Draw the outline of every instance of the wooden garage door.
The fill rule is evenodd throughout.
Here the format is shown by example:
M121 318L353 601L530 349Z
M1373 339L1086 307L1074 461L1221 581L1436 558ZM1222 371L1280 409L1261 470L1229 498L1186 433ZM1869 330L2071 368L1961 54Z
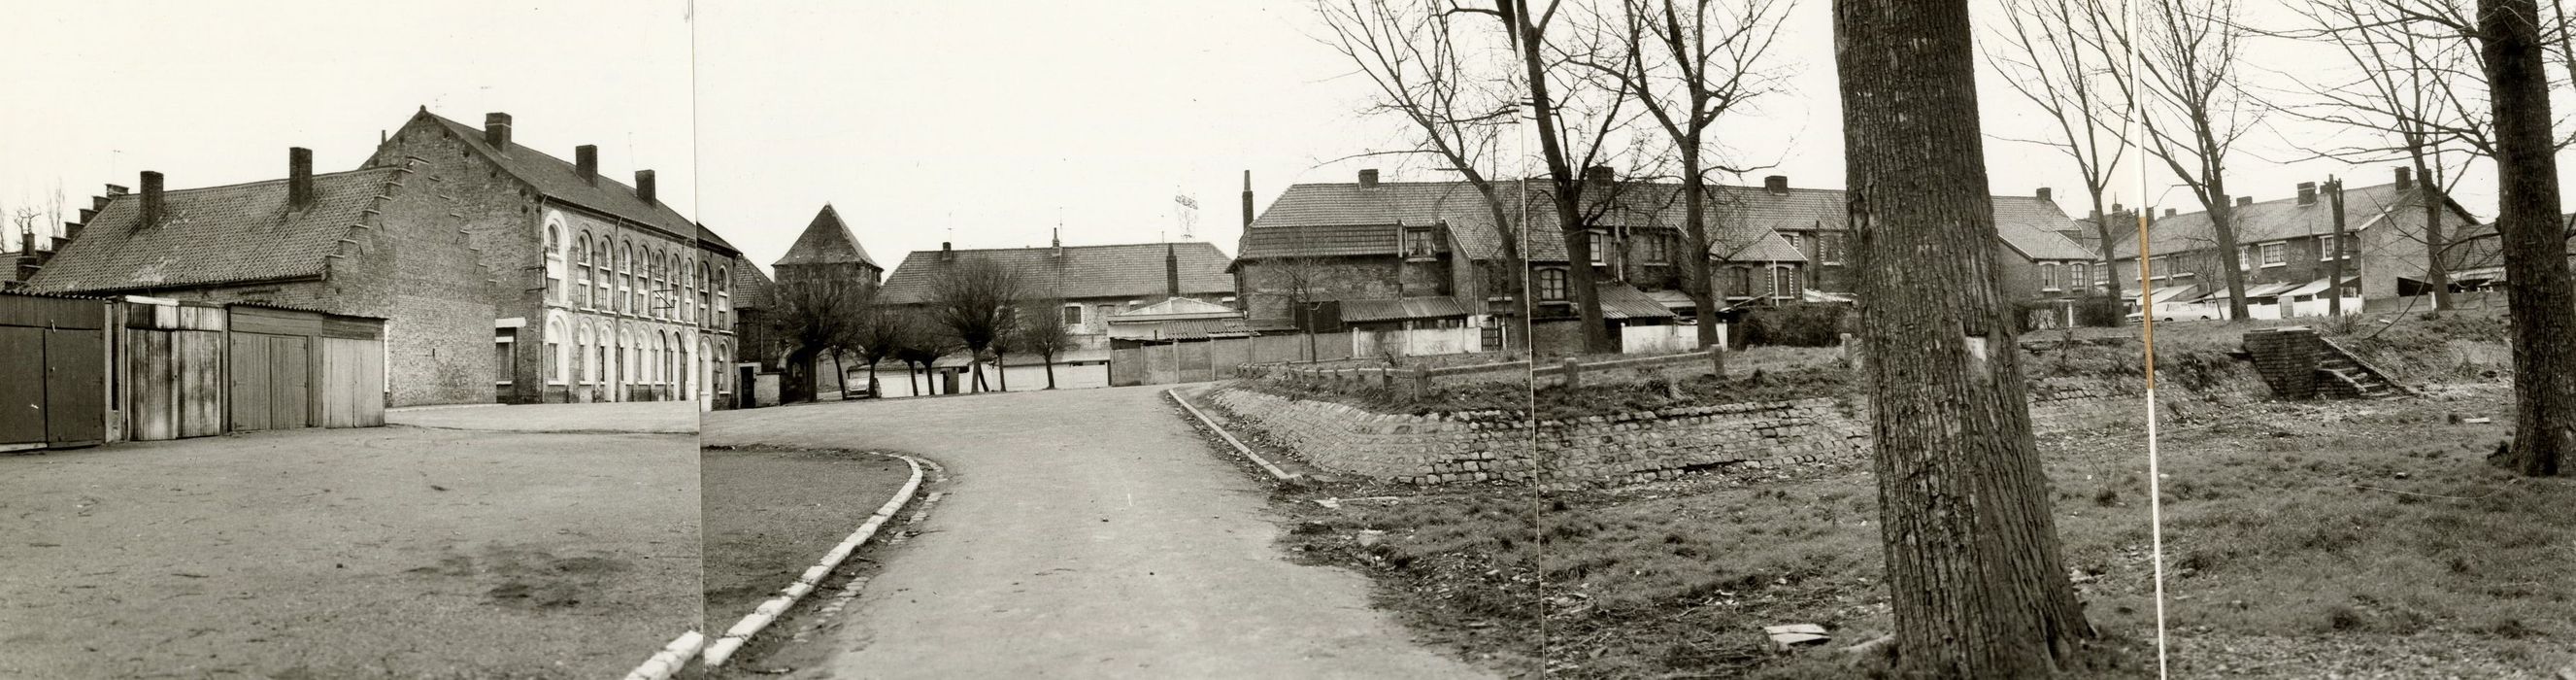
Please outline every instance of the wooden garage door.
M303 337L234 333L231 351L232 420L235 431L302 428L310 426L310 339Z
M46 441L45 382L39 373L44 370L45 329L0 326L0 446L36 444Z
M102 443L105 437L104 395L105 346L99 330L76 330L55 329L46 332L44 343L46 374L44 384L47 442L57 445Z

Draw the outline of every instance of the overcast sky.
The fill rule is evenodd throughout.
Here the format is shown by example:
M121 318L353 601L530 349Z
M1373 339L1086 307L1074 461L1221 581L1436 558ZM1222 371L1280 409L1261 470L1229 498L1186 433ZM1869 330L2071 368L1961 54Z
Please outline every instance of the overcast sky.
M470 1L358 7L347 3L58 3L13 9L14 38L0 43L0 68L16 88L0 105L0 211L43 202L59 187L74 209L106 183L133 185L136 170L162 170L176 189L282 177L285 146L312 146L323 169L351 169L418 105L473 124L488 110L514 113L519 140L568 158L575 144L597 144L612 177L649 167L661 172L665 200L721 232L764 266L778 258L822 204L835 204L867 249L890 269L910 250L1044 245L1060 223L1066 244L1138 243L1183 237L1179 195L1199 203L1192 237L1234 249L1242 172L1248 169L1261 207L1292 182L1348 182L1361 167L1385 167L1391 180L1447 179L1418 160L1334 160L1408 143L1399 123L1361 114L1371 89L1315 38L1323 29L1308 4L1158 1L1103 3L708 3L691 14L685 0L648 2L512 3ZM1840 187L1843 172L1828 0L1805 0L1791 12L1776 54L1793 87L1721 126L1722 142L1737 163L1772 164L1797 187ZM2297 160L2296 139L2322 134L2283 122L2249 140L2229 178L2239 193L2270 200L2337 171L2361 185L2386 181L2387 169ZM2053 186L2070 213L2085 209L2072 166L2041 148L1990 139L1989 171L1996 194ZM2029 106L1981 71L1988 132L2030 129L2040 123ZM2187 199L2158 173L2145 200L2126 175L2114 195L2121 203L2177 205ZM2491 212L2493 182L2480 164L2460 197L2479 213Z

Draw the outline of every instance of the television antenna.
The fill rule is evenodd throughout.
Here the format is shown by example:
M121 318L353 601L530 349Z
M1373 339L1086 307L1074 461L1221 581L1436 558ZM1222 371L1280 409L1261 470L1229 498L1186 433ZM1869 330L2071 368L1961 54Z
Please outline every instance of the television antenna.
M1175 215L1180 227L1181 240L1186 241L1194 240L1194 231L1199 205L1194 197L1186 193L1176 193L1173 199L1176 206Z

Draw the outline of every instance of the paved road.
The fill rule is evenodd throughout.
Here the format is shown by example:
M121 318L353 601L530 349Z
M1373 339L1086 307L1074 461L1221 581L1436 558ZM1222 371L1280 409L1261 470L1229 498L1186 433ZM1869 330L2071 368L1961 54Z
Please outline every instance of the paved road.
M0 602L0 678L244 677L249 678L595 678L621 675L675 635L698 624L699 538L696 442L692 436L667 434L558 434L388 427L268 432L0 457ZM466 429L487 421L508 430L554 406L458 409L448 424Z
M834 678L951 677L1432 678L1484 676L1478 669L1411 644L1406 630L1369 606L1365 577L1339 569L1292 565L1272 543L1281 529L1266 513L1266 489L1211 453L1154 388L1116 388L816 405L711 413L704 422L705 442L890 449L922 454L947 466L950 482L922 537L898 550L856 603L828 668L808 670Z

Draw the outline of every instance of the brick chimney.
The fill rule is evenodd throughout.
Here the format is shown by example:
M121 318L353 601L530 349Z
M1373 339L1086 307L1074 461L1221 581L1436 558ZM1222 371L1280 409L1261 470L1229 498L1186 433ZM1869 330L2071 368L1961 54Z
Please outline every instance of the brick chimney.
M938 256L939 261L945 262L954 260L954 253L951 242L942 241L941 250Z
M1176 248L1173 244L1166 242L1167 297L1179 297L1181 292Z
M2168 218L2175 217L2178 211L2176 208L2169 208L2164 209L2163 217Z
M2297 185L2297 205L2304 206L2315 205L2317 196L2317 182L2302 182Z
M291 211L300 211L312 203L315 192L313 177L311 150L301 147L291 147L289 151L289 164L288 193L289 207Z
M1379 182L1379 170L1372 168L1370 169L1363 169L1358 172L1358 186L1362 189L1373 189L1377 187Z
M2254 202L2251 196L2239 196L2235 198L2234 205L2240 207L2249 206Z
M162 174L156 171L141 171L140 176L141 195L140 200L140 214L137 226L146 227L157 225L163 216L164 178Z
M1788 178L1784 175L1772 175L1764 177L1764 188L1766 192L1774 194L1786 194L1788 190Z
M2413 184L2411 168L2405 167L2395 167L2393 173L2394 185L2397 190L2403 191L2411 189Z
M1608 166L1596 165L1586 167L1583 172L1583 179L1586 184L1592 186L1608 186L1615 178L1614 170Z
M1254 199L1249 170L1245 170L1243 174L1243 190L1241 194L1241 212L1242 226L1248 228L1255 218L1254 211Z
M647 169L635 171L634 193L638 199L647 204L653 204L657 202L657 191L655 171Z
M2039 187L2035 193L2037 199L2043 201L2053 201L2052 188L2048 187Z
M598 162L597 147L593 145L580 145L575 148L576 162L576 170L581 179L587 183L595 185L598 174Z
M487 113L484 128L484 140L486 144L502 152L508 152L512 139L512 126L511 117L508 113L494 112Z

